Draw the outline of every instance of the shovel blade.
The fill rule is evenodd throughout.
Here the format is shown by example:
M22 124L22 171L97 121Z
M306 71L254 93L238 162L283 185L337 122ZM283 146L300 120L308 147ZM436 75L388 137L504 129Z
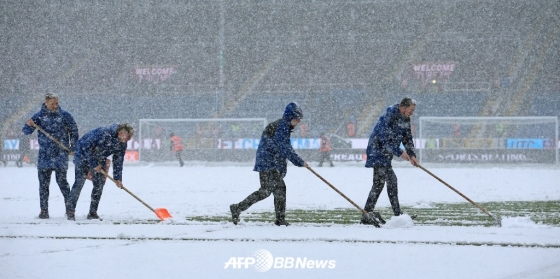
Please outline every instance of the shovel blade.
M168 211L167 209L163 208L156 208L154 211L158 218L159 218L164 221L167 219L172 218L172 217Z

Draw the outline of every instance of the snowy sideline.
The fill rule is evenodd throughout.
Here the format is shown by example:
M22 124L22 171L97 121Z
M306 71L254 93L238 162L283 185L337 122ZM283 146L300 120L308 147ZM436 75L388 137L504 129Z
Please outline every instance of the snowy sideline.
M560 278L560 228L533 223L528 216L503 219L503 227L465 227L415 226L407 216L392 219L381 229L358 225L314 224L297 224L287 227L277 227L269 223L244 222L237 226L227 222L186 222L185 217L204 215L227 215L231 203L238 202L258 188L258 173L252 171L252 164L205 164L193 162L180 169L174 162L157 164L125 165L123 182L126 187L154 208L165 207L173 215L173 219L157 224L133 224L158 218L150 210L110 182L106 184L98 212L104 221L90 221L85 218L89 207L91 183L87 181L77 206L76 222L65 221L63 201L53 176L50 191L50 220L36 219L39 211L37 171L33 166L0 168L0 278L57 278L61 277L88 278L110 277L119 278L241 278L253 277L282 278L290 277L331 278L378 275L393 278ZM560 201L560 169L556 166L424 166L476 202L499 201ZM290 166L287 177L287 209L317 209L354 208L350 204L306 169ZM399 198L402 205L425 207L435 202L466 202L461 197L421 170L397 162L395 170L399 179ZM317 172L358 204L363 205L371 186L372 170L364 168L361 163L344 163L332 168L313 168ZM272 196L248 209L254 212L273 211ZM257 269L263 250L272 264L269 270ZM378 202L379 207L389 207L388 197L383 193ZM73 168L72 163L67 176L71 184L74 179ZM242 257L239 263L249 263L235 266L230 263ZM332 264L320 267L321 260Z

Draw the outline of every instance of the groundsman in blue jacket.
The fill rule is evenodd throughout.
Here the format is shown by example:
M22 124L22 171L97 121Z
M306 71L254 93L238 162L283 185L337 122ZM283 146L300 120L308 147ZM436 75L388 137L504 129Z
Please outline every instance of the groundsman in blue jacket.
M395 216L402 215L398 199L398 191L397 178L392 168L391 162L394 156L398 156L405 160L409 161L414 166L418 165L416 158L411 130L410 117L413 114L416 107L416 101L408 97L401 100L401 102L388 107L385 113L379 119L370 137L366 151L367 159L365 167L374 169L373 181L373 185L367 199L364 210L372 213L380 194L387 182L387 190L390 202ZM362 223L369 224L368 218L362 217ZM401 142L405 149L404 151L400 148Z
M70 188L67 180L68 158L69 153L57 143L38 130L39 151L37 165L39 182L40 206L41 211L38 218L45 219L49 218L48 208L49 188L52 172L55 171L56 180L66 204L69 196ZM54 138L71 150L78 139L78 128L71 114L65 111L59 107L59 100L58 96L52 93L47 93L43 104L40 111L34 114L31 118L26 120L26 124L23 126L22 131L25 135L31 135L35 130L37 125ZM20 144L30 144L27 142L20 142Z
M260 184L260 189L254 192L238 204L229 205L234 225L239 222L239 216L241 212L246 210L255 203L267 198L272 193L274 196L274 201L276 217L275 224L289 226L285 219L286 195L286 186L283 180L287 172L287 160L289 160L295 165L299 167L308 167L307 163L296 154L290 142L290 135L293 130L299 123L303 117L303 113L300 107L295 102L291 102L287 106L282 118L275 121L267 125L262 134L256 154L256 160L254 170L259 172Z
M93 188L92 190L90 208L86 219L99 219L97 212L103 189L105 182L105 176L101 171L105 168L107 156L113 155L113 176L116 181L118 187L122 189L122 177L123 163L128 141L130 140L134 133L134 129L129 123L123 124L114 124L108 127L103 127L97 128L83 135L78 141L75 150L74 162L75 166L75 181L71 190L68 205L68 220L75 220L75 210L80 193L84 184L89 171L92 176Z

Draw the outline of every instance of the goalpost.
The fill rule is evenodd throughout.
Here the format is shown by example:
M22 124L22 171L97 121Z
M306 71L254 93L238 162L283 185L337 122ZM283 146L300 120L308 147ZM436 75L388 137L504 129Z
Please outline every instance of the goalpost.
M558 117L419 117L419 144L418 150L420 162L459 163L494 163L503 164L518 163L541 164L559 164L559 151L558 147L559 135Z
M183 159L199 161L209 161L237 159L245 153L254 155L254 150L250 151L258 141L267 122L266 118L223 118L219 119L139 119L138 144L138 160L146 162L172 161L176 160L171 150L170 135L172 133L180 137L183 144Z

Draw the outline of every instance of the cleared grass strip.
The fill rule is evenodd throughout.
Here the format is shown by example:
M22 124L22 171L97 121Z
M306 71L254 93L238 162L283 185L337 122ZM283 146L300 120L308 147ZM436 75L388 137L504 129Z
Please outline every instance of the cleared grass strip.
M415 225L463 226L495 226L495 221L470 203L433 203L428 206L417 207L401 206L402 210L411 215L416 213ZM510 202L497 202L481 203L479 204L493 214L505 217L528 217L537 224L553 226L560 226L560 201L512 201ZM286 219L292 223L311 223L356 224L360 221L361 213L353 208L337 208L328 210L322 209L307 210L295 209L286 211ZM272 207L270 212L243 212L240 218L246 222L274 222L275 216ZM187 220L204 222L208 221L212 222L231 221L231 216L196 216L188 217ZM376 208L387 221L393 214L391 208Z

